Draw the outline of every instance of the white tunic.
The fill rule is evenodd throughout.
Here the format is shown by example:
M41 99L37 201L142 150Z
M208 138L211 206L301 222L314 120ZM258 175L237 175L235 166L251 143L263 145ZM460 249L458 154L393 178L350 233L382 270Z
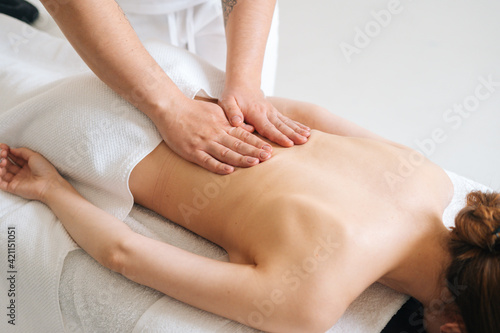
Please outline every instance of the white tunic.
M116 1L124 11L124 12L129 13L152 15L161 14L166 14L191 8L202 3L212 1L210 0L116 0Z
M129 21L139 37L144 42L148 40L162 41L169 44L186 49L202 58L221 70L225 71L226 57L226 45L224 24L223 20L221 0L115 0L126 14ZM261 88L266 95L273 95L276 73L278 54L278 7L276 7L264 57Z

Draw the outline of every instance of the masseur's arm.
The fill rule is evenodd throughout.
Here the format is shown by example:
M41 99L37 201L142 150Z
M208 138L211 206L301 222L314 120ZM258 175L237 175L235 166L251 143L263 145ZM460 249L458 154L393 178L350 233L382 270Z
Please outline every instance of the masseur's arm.
M254 126L259 133L274 142L286 147L305 143L309 134L308 128L291 120L280 113L266 100L261 88L261 76L266 45L275 6L277 0L222 0L226 28L227 50L226 73L225 89L219 102L233 126L240 126L244 121Z
M214 172L222 174L232 173L234 166L248 167L259 163L259 159L266 160L260 156L266 143L254 136L250 136L241 128L232 128L220 107L212 103L191 100L185 97L145 49L116 2L112 0L41 0L75 49L98 77L119 94L151 118L169 147L184 158Z

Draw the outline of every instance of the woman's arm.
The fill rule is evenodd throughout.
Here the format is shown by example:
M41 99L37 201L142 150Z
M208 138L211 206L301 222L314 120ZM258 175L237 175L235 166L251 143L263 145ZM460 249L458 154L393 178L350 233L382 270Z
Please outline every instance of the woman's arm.
M234 264L215 260L200 256L159 241L154 240L133 232L126 224L87 201L64 179L48 161L39 154L25 148L11 149L6 144L0 144L0 189L31 200L38 200L48 205L77 244L102 265L123 275L133 281L151 287L177 299L202 309L236 320L245 319L252 309L252 302L257 290L262 291L260 283L267 283L253 265Z
M245 140L246 135L243 129L233 129L219 106L200 101L191 100L184 96L181 92L151 56L144 47L116 2L112 0L41 0L75 49L96 75L110 87L148 116L155 124L166 143L180 156L213 172L224 174L234 171L233 166L247 167L258 164L265 142L256 138Z
M180 301L227 318L245 323L255 307L254 302L271 295L266 285L271 283L255 265L239 264L218 261L191 253L163 242L157 241L133 232L126 224L91 204L78 194L67 182L54 184L46 190L43 200L54 212L76 243L101 264L135 282L155 289ZM266 326L274 324L270 319Z
M94 258L103 265L109 267L110 260L120 239L133 232L125 224L91 204L82 197L78 193L57 171L43 156L25 148L12 149L4 144L0 144L0 189L7 192L17 195L29 200L37 200L43 202L49 206L60 220L72 238Z

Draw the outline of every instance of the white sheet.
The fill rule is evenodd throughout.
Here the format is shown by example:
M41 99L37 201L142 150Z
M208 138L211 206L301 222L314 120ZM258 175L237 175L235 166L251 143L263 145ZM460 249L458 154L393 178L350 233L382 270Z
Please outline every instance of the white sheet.
M128 187L128 177L134 166L161 142L161 138L149 118L118 96L102 83L80 60L67 41L46 34L8 16L0 14L0 141L15 147L28 147L39 152L49 159L83 196L96 205L120 219L124 219L129 213L133 205L133 199ZM7 196L2 202L4 215L1 222L6 231L2 236L5 245L8 228L15 225L19 236L16 240L16 265L6 271L12 272L13 294L2 293L2 304L12 303L12 322L1 321L1 327L27 332L39 330L57 332L62 330L61 316L57 299L58 284L64 258L75 245L47 207ZM217 96L222 91L224 78L221 72L183 50L152 43L149 50L185 95L192 98L198 93L204 96ZM7 280L2 278L2 290L8 290ZM14 320L23 313L31 313L20 320ZM16 210L16 202L22 209ZM14 270L19 265L20 272ZM3 257L7 261L7 253Z
M11 298L16 300L16 326L9 325L5 317L0 323L0 332L56 332L77 330L113 332L192 331L215 332L254 331L241 325L191 307L136 284L98 265L81 250L75 251L65 260L67 253L77 248L60 224L45 206L36 202L29 202L2 192L0 196L0 244L6 244L8 227L16 227L15 298L0 293L0 305L8 305ZM30 118L24 113L31 112L49 99L54 109L68 97L60 92L71 92L72 96L83 96L83 101L74 106L89 105L98 108L107 107L101 102L117 98L92 75L66 42L31 29L19 21L0 15L0 140L15 145L24 145L48 155L72 180L75 186L92 201L122 219L135 230L146 235L212 258L224 259L224 252L218 247L148 211L136 206L132 208L131 195L123 187L126 170L117 178L108 178L105 171L99 175L103 165L100 159L91 159L82 162L89 170L78 173L64 164L67 160L61 152L65 145L49 139L54 132L67 129L45 123L47 132L35 132L44 117L43 111L37 119ZM339 322L330 332L378 332L407 298L379 285L375 285L364 293L349 309ZM155 46L150 50L172 71L171 76L184 88L187 96L193 97L199 88L204 88L216 96L222 85L220 74L195 61L186 64L184 54L177 59L170 56L176 52ZM472 188L484 187L452 174L456 189L454 200L445 214L445 224L451 225L454 213L462 206L465 193ZM116 183L120 193L112 199L113 191L103 195L102 182L110 189ZM151 135L146 153L160 138ZM6 263L6 246L0 246L0 258ZM2 290L8 290L7 280L2 278ZM139 156L127 163L129 171ZM148 129L147 119L141 118L144 125ZM31 121L15 121L20 117ZM90 137L88 147L94 147ZM49 113L53 111L49 108L44 108Z

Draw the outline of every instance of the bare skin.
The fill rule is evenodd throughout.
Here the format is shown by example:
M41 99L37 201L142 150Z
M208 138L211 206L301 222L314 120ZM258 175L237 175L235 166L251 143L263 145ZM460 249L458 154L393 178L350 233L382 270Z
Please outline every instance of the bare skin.
M394 183L388 181L387 174L400 174L401 160L415 160L417 154L410 149L390 142L339 118L310 105L275 99L273 103L280 111L300 120L311 117L337 135L313 131L308 144L290 149L274 147L272 159L253 168L240 169L228 176L215 175L180 158L163 143L137 165L130 178L130 188L136 202L153 210L221 246L229 253L230 264L198 256L132 232L127 226L86 202L60 177L31 181L29 189L14 181L29 162L29 155L14 150L20 170L3 160L1 189L47 203L60 219L77 243L102 264L139 283L149 286L189 304L263 330L274 332L323 332L332 326L360 293L376 281L412 295L428 306L432 300L441 297L442 281L440 275L450 259L443 245L449 233L440 219L453 194L452 184L442 169L422 157L413 172L402 180ZM433 316L428 323L431 332L451 331L457 327L442 316ZM303 121L313 127L314 122Z

